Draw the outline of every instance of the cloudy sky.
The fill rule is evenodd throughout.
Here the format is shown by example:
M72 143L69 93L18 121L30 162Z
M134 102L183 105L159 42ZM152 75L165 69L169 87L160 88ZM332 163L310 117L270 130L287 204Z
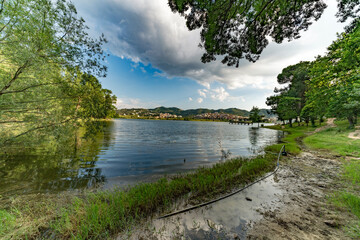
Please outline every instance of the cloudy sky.
M107 78L101 79L104 88L111 89L118 98L118 108L142 107L151 108L160 106L177 107L184 109L197 108L210 108L214 109L234 107L250 110L253 106L266 107L266 97L272 95L274 87L277 86L276 76L286 67L300 61L313 60L315 56L324 54L327 48L336 37L336 32L343 32L343 24L338 23L335 17L336 9L336 0L327 0L328 7L319 21L315 23L297 40L280 44L272 43L265 49L260 59L255 64L243 60L238 68L225 66L219 61L206 64L201 63L200 58L203 52L198 46L200 40L199 31L188 31L185 25L185 20L177 14L172 13L165 0L104 0L100 1L90 0L74 0L80 16L84 18L90 29L90 35L97 36L104 33L109 42L105 47L110 55L107 59L109 69Z

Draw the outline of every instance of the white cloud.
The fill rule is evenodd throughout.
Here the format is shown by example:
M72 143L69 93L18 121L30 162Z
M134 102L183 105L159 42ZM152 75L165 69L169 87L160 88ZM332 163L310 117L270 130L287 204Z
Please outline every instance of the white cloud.
M227 99L230 95L223 87L218 87L220 88L213 89L211 94L211 98L215 100L217 100L222 102Z
M188 99L191 103L193 100L190 96Z
M302 60L313 60L316 55L325 53L327 47L336 37L336 31L342 31L343 24L338 23L334 15L336 11L336 1L328 1L328 7L319 21L310 26L309 31L302 33L301 39L281 44L270 43L256 63L250 63L245 60L241 61L239 68L228 67L219 61L206 64L200 63L200 58L204 51L197 46L200 41L199 30L188 31L183 18L177 14L172 13L165 0L150 1L146 0L110 0L96 1L74 0L81 15L85 17L87 23L91 28L94 34L98 35L103 32L109 41L107 46L111 53L120 57L131 59L135 64L133 68L137 68L139 61L145 65L149 64L162 71L161 75L170 78L177 76L191 78L209 90L211 84L216 81L226 85L228 89L236 89L248 87L260 89L273 89L276 85L276 77L282 69L291 64L295 64ZM228 97L225 92L216 94L214 98L224 101Z
M140 99L136 98L119 98L118 97L117 102L115 105L118 109L127 108L153 108L158 106L160 104L153 102L145 102Z
M205 89L203 90L199 89L198 92L201 97L206 98L207 97L205 91L208 91Z
M202 98L198 98L197 101L198 103L202 103L203 101L203 99Z
M140 67L140 70L144 73L146 73L146 71L144 67Z

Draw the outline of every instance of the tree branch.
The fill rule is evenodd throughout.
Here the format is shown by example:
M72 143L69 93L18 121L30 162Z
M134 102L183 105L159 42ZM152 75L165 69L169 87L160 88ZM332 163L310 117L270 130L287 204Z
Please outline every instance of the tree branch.
M14 123L23 123L27 121L20 121L14 120L12 121L0 121L0 124Z
M0 91L0 96L4 94L4 90L5 92L13 83L19 76L22 72L28 65L29 64L29 60L27 60L23 65L18 68L13 77Z
M1 4L0 13L1 15L4 9L4 6L5 0L1 0Z
M20 137L34 131L46 128L60 125L71 121L77 119L76 117L73 117L57 123L52 123L45 125L36 127L28 130L11 138L6 140L1 144L0 145L5 145L19 137Z
M0 95L6 94L15 93L23 92L31 88L39 87L41 86L52 85L56 85L61 83L43 83L45 84L40 84L29 86L19 90L8 91L0 93Z

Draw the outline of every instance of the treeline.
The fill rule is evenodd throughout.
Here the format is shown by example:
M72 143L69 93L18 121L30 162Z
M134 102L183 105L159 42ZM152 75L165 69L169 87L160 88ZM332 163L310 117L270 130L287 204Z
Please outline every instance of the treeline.
M120 115L131 115L134 113L141 115L139 116L149 115L150 113L154 114L167 113L175 115L180 115L184 117L191 117L195 116L199 114L208 113L215 113L215 112L235 115L247 117L250 116L250 111L245 110L236 108L220 109L215 110L213 109L208 109L204 108L184 110L174 107L166 108L168 107L156 107L158 108L150 109L137 108L129 109L120 109L116 111ZM264 116L268 118L276 116L272 113L271 113L269 109L259 109L259 114Z
M277 114L280 120L287 120L291 126L293 121L304 121L308 124L310 121L314 126L316 118L322 121L323 117L327 117L346 118L352 128L357 122L357 118L360 112L360 20L358 20L348 27L346 32L339 35L337 40L332 43L328 48L328 52L323 56L318 56L315 61L309 62L301 62L295 65L286 67L277 77L278 83L286 86L282 88L273 90L276 94L268 98L266 104L271 106L273 112Z
M86 32L88 28L82 18L77 16L76 8L72 3L66 0L53 1L49 0L9 0L0 2L0 120L0 146L16 139L29 133L54 130L58 130L59 126L72 123L71 125L78 123L79 119L86 120L93 118L105 118L114 116L116 98L110 90L102 88L101 84L95 76L102 77L106 76L106 68L103 64L105 55L101 47L106 41L103 35L97 39L91 38Z

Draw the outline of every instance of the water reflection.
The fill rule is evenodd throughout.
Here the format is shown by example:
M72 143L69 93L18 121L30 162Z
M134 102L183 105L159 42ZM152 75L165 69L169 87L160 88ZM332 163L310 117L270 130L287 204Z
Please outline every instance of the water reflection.
M249 127L249 140L253 148L255 148L257 146L259 134L259 128L253 127Z
M101 168L96 167L96 163L99 159L99 155L103 146L111 146L112 132L105 132L114 124L111 122L93 122L88 124L83 128L69 132L56 139L50 133L42 142L41 147L24 147L19 144L3 150L3 154L0 155L0 177L2 180L0 183L0 195L10 195L15 193L20 194L52 191L53 192L71 189L81 189L95 186L97 183L105 181L105 177L102 173Z
M82 189L96 186L100 183L106 183L107 186L132 184L139 181L150 180L155 176L159 176L191 170L200 166L213 164L221 159L223 152L231 151L231 157L252 155L253 151L248 149L259 149L266 145L278 141L281 132L260 128L255 130L249 126L232 125L225 123L205 122L151 121L137 120L117 120L113 121L92 122L78 130L64 130L59 134L49 132L35 147L24 141L16 146L2 150L0 154L0 195L6 195L55 191L62 191L72 189Z

